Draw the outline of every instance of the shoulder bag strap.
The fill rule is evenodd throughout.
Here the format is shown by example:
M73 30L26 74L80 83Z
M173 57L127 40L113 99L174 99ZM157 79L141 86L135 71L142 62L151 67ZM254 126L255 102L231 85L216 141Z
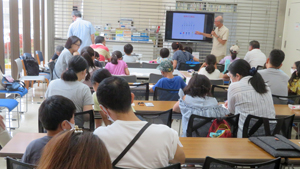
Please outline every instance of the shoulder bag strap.
M112 166L115 166L123 157L129 150L139 138L143 133L151 124L152 123L147 123L138 133L133 139L122 152L117 158L113 161Z

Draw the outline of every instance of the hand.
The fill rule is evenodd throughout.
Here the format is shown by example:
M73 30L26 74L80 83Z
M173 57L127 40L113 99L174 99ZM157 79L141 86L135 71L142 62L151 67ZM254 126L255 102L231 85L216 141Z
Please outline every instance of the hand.
M212 31L211 33L214 37L218 37L218 35L214 32L216 31Z
M205 61L202 65L202 67L206 67L207 65Z
M5 130L6 129L5 125L3 121L4 118L0 115L0 127L4 129Z
M224 107L225 106L227 109L228 107L228 101L225 101Z
M203 35L203 33L198 31L196 31L195 34L199 35Z

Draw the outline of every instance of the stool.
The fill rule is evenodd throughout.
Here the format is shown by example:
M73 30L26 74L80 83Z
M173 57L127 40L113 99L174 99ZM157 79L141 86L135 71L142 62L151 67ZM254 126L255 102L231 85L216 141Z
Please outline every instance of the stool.
M18 105L18 101L17 101L13 99L0 99L0 107L4 107L8 109L9 125L8 129L9 128L12 129L19 128L19 118ZM17 116L18 126L16 127L11 127L11 126L10 122L11 124L10 112L14 109L16 108L17 106Z

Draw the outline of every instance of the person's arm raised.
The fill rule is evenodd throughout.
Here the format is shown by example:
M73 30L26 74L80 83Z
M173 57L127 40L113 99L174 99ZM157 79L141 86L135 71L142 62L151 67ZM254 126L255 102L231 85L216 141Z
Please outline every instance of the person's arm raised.
M197 35L202 35L208 38L212 38L212 35L210 34L205 33L197 31L194 33Z

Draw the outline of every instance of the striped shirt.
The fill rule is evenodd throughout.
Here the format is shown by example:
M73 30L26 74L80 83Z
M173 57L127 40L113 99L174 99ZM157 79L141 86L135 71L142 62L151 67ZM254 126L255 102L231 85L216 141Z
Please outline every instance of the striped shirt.
M272 97L270 88L268 86L267 89L267 93L261 94L257 93L250 83L248 83L249 79L253 76L245 76L247 77L243 77L240 81L231 83L228 90L228 108L230 112L236 114L240 114L239 121L238 138L242 137L243 126L246 118L248 114L250 114L261 117L271 118L275 118L275 111Z

